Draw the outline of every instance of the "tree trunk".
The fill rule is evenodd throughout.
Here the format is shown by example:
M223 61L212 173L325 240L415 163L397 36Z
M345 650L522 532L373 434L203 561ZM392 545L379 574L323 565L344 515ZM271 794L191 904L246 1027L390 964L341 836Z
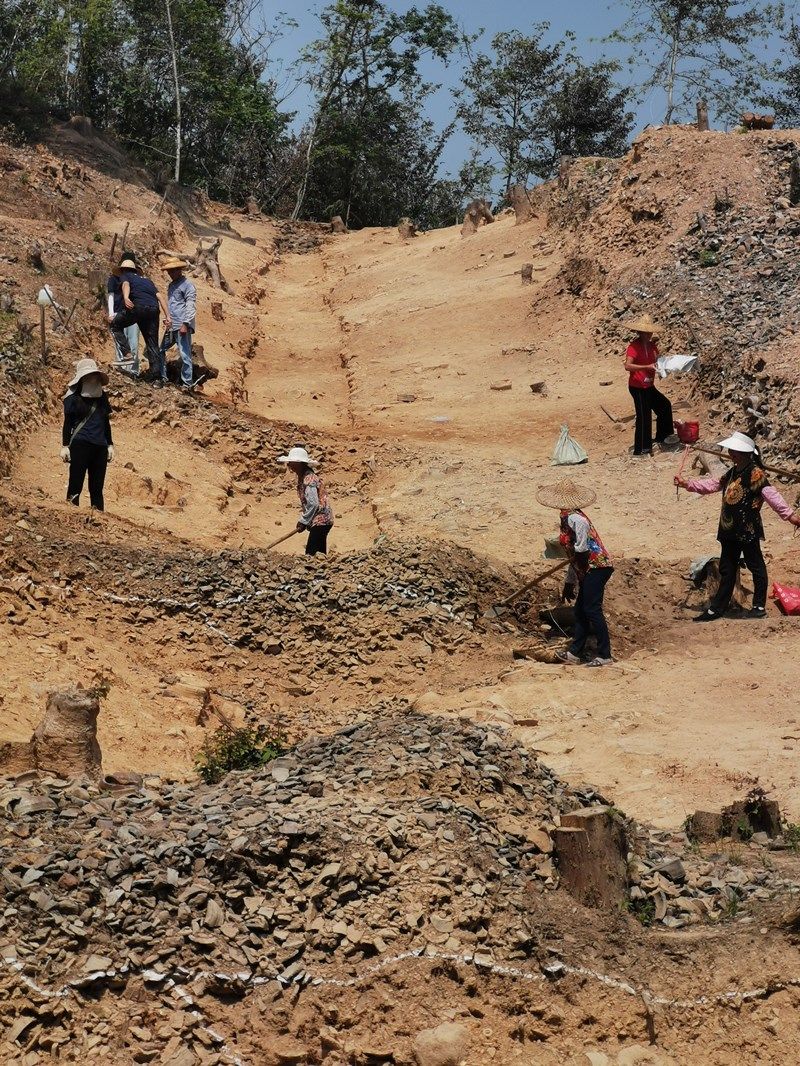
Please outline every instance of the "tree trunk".
M230 294L234 292L222 273L219 263L219 249L221 245L221 238L217 238L206 245L207 238L200 238L195 255L195 270L205 271L206 276L212 285Z
M623 823L608 807L595 807L578 810L562 816L562 826L554 831L554 847L559 869L560 885L585 906L614 909L623 901L627 888L627 845Z
M462 236L474 235L481 226L491 223L495 221L494 217L488 204L485 200L480 200L476 199L468 204L461 231Z
M664 121L664 125L668 125L671 123L674 111L674 93L678 58L679 54L679 46L681 25L678 21L673 30L673 35L670 54L666 88L667 100L667 109Z
M707 100L703 99L697 101L697 130L704 132L709 131L709 121Z
M800 201L800 156L795 155L791 162L789 176L789 198L791 206L796 206Z
M524 184L519 183L512 186L508 193L508 199L515 212L516 218L516 224L522 224L528 221L535 216L530 193Z
M36 769L66 777L72 777L84 775L99 776L101 771L101 753L97 738L96 723L100 708L98 697L80 688L52 691L48 697L45 715L35 731L31 742Z
M166 13L174 85L176 112L176 140L174 174L174 180L177 185L180 181L181 163L182 119L180 88L176 51L171 12L171 0L164 0Z

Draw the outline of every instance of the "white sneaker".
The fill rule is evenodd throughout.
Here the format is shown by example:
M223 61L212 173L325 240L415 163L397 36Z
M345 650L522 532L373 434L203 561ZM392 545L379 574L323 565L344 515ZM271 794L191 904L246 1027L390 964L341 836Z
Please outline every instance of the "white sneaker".
M605 658L597 656L586 664L589 667L603 667L612 665L614 660L611 658Z

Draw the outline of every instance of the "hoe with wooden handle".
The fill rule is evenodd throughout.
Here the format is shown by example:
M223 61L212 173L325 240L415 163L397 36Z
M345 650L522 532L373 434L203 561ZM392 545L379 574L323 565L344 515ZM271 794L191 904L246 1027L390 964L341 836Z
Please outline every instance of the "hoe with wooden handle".
M286 541L295 535L299 532L297 529L293 529L293 530L265 546L263 550L269 550Z
M569 565L569 559L564 559L507 597L491 607L484 613L483 617L487 619L496 618L501 616L505 607L529 590L540 584L543 580L561 570Z

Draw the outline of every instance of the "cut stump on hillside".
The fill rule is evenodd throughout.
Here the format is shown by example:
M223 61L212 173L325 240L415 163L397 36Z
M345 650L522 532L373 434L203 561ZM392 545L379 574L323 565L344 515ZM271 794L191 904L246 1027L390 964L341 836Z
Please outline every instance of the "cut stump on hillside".
M476 199L468 204L465 214L461 230L461 237L475 234L480 228L495 221L494 216L487 201L480 199Z
M625 900L628 884L627 861L627 841L623 823L610 807L603 806L578 810L562 816L561 825L553 834L554 850L559 869L560 885L583 905L596 908L613 909Z
M223 238L212 239L208 238L200 238L194 257L195 263L195 270L205 274L208 281L214 286L232 295L233 291L223 274L219 262L219 251Z
M521 278L522 285L530 285L533 281L533 263L523 263L520 272Z
M699 99L696 106L697 110L697 127L698 131L705 132L709 131L709 118L707 101L704 99Z
M509 202L515 213L517 225L523 224L536 216L531 197L531 193L524 184L519 183L514 185L509 189L508 196Z
M404 240L411 239L417 235L417 228L415 223L408 217L404 217L400 219L397 227L400 237Z
M344 234L348 232L348 228L344 220L340 215L336 215L331 220L330 224L332 233L337 234Z
M67 778L85 775L99 778L101 771L101 752L97 739L97 719L100 708L98 696L78 687L53 691L48 695L45 715L33 734L31 744L35 769Z

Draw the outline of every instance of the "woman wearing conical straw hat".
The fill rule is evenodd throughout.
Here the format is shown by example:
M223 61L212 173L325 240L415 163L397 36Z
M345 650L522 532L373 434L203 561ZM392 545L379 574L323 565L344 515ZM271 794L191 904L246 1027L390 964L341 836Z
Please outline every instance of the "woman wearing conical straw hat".
M589 488L576 485L571 479L564 479L556 484L541 487L537 494L537 500L545 507L557 508L560 513L560 542L571 560L561 599L565 601L574 599L577 584L577 598L575 604L575 627L573 640L568 650L558 655L562 662L572 665L580 665L589 634L594 632L598 654L586 664L591 667L603 667L612 663L609 631L603 611L604 589L613 572L613 563L589 517L583 511L596 500L596 493Z
M656 443L664 444L674 431L671 402L655 387L656 367L659 351L655 338L661 330L648 313L628 323L628 328L636 334L635 338L627 347L624 365L629 374L629 391L634 402L635 418L635 429L632 453L634 456L651 455L653 440L652 425L653 413L656 417Z

